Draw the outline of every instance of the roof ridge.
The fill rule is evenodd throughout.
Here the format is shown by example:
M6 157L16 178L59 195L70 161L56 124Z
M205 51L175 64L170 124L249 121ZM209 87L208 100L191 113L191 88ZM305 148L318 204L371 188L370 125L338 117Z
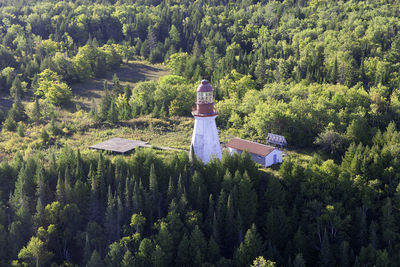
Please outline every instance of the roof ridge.
M246 142L248 142L259 145L263 145L263 146L275 148L275 147L268 145L260 143L253 141L248 140L236 137L234 137L234 139L238 139L242 140Z

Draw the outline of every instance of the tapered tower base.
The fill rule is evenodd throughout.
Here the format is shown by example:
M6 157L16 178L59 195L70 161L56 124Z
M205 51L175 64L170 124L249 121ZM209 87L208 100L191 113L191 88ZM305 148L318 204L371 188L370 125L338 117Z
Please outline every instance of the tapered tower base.
M195 123L194 128L191 144L194 150L195 155L199 157L205 165L211 158L216 158L221 159L222 155L215 119L217 116L217 114L213 115L207 116L198 116L194 115L195 119Z

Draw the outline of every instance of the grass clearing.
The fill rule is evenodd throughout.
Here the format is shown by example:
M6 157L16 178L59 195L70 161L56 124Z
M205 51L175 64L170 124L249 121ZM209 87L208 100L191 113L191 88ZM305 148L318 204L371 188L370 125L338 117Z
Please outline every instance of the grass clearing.
M104 94L104 82L107 82L109 86L112 86L112 78L115 73L118 77L122 86L128 85L133 88L137 82L153 80L156 81L161 77L170 74L170 71L162 64L154 65L144 61L129 61L124 63L117 69L107 72L105 77L93 79L82 83L78 83L70 85L74 96L74 101L80 106L88 108L93 101L98 104L102 95Z

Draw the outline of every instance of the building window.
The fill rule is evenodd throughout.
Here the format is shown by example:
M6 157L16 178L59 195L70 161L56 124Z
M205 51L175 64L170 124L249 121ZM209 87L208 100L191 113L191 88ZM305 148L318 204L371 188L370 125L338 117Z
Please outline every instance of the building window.
M203 104L212 103L213 101L213 92L211 91L207 92L197 92L197 103L199 104Z

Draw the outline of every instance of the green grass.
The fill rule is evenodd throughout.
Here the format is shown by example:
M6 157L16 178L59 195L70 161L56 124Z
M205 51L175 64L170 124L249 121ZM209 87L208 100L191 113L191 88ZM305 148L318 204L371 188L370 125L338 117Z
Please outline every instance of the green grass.
M145 61L130 61L122 64L119 68L107 72L104 78L97 78L81 83L72 84L71 86L73 93L75 102L82 107L90 107L93 100L97 104L98 104L102 95L104 94L104 82L106 81L111 89L112 84L112 80L114 73L118 76L121 85L124 86L128 85L132 88L137 82L153 80L156 81L161 77L170 74L169 70L164 65L153 65Z
M25 136L21 137L14 133L3 129L0 133L0 158L12 158L17 151L26 152L53 149L58 149L65 146L87 150L89 146L113 137L117 137L147 141L156 146L169 146L181 149L188 149L190 145L190 134L187 125L193 125L192 121L187 118L178 118L163 120L146 117L125 121L115 125L106 123L96 123L88 113L93 101L98 104L104 92L103 87L104 80L111 86L114 73L119 77L121 86L128 85L132 87L139 81L156 80L165 75L169 75L169 71L164 65L155 65L142 61L131 61L122 64L120 68L107 72L105 77L71 85L73 92L72 103L65 108L54 107L50 108L41 100L42 111L44 118L40 124L30 123L25 124ZM50 142L43 142L40 137L41 128L50 129L49 120L53 113L56 118L57 124L62 133L54 137L50 132ZM0 102L0 108L6 110L11 106L8 98L3 97ZM31 113L34 103L24 101L27 113ZM164 152L160 154L175 153L170 151Z

